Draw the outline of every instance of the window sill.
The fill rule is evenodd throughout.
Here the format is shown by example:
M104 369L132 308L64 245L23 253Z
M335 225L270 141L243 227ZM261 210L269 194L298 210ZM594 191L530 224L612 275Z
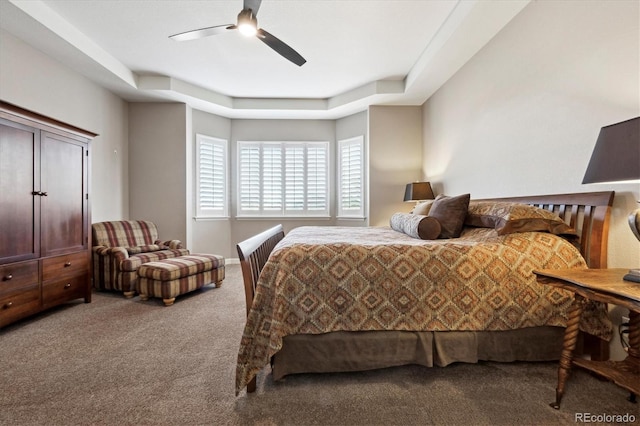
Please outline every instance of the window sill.
M202 221L225 221L230 219L230 216L197 216L193 217L193 220L197 222Z
M330 220L333 218L329 216L236 216L235 219L240 220L275 220L279 221L292 220L312 220L319 221Z
M347 221L364 221L368 218L364 217L360 217L346 216L338 216L337 215L336 220Z

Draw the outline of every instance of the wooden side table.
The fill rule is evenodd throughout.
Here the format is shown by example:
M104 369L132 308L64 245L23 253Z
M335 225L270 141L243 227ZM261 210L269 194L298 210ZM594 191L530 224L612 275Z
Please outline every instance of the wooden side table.
M558 371L558 382L555 402L550 404L554 408L559 409L561 401L572 364L596 373L611 380L618 385L632 393L631 401L635 401L635 395L640 395L640 284L623 280L623 276L627 273L629 269L546 269L535 271L538 283L550 285L569 290L575 294L575 298L568 315L568 319ZM573 354L576 344L580 319L586 300L591 300L614 304L630 309L629 342L628 356L622 361L596 361L584 359L573 359Z

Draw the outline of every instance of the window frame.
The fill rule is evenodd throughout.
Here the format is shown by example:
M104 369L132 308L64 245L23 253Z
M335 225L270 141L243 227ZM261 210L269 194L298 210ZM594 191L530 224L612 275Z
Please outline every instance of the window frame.
M331 169L331 150L329 141L237 141L236 194L236 218L248 218L322 219L331 217L331 198L332 194ZM287 210L286 185L287 175L286 162L287 148L292 149L299 147L304 147L304 206L303 210ZM264 147L279 147L281 164L279 181L281 186L281 208L277 210L265 210L264 197L264 184L266 180L263 175L264 159ZM309 184L309 147L322 147L324 154L324 178L325 182L324 209L316 211L308 209L309 200L307 188ZM243 149L254 147L259 149L258 159L259 163L258 178L260 187L257 193L258 201L257 210L243 210L243 201L242 196L243 178L242 174L246 171L243 167Z
M196 176L195 181L195 205L196 219L216 219L229 218L229 207L230 203L229 192L229 144L228 140L201 134L196 134L195 153ZM222 147L222 162L224 166L223 179L223 207L216 209L203 207L201 201L201 182L202 168L201 147L204 143L214 146Z

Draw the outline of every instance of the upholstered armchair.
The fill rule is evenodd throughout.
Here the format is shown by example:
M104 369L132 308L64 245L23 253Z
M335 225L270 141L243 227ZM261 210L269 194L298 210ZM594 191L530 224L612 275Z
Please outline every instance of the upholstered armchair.
M122 291L125 297L133 297L135 293L138 267L144 263L182 256L189 254L189 250L183 248L180 240L171 240L163 241L158 238L158 231L156 226L153 222L145 221L109 221L92 224L92 239L93 285L96 289Z

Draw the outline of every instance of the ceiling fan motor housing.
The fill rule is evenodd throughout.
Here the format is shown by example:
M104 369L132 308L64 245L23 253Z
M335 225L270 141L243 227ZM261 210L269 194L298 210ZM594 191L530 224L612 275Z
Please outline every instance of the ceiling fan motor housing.
M252 10L253 9L244 9L238 14L237 21L237 27L240 31L242 33L249 36L256 34L257 28L257 19Z

